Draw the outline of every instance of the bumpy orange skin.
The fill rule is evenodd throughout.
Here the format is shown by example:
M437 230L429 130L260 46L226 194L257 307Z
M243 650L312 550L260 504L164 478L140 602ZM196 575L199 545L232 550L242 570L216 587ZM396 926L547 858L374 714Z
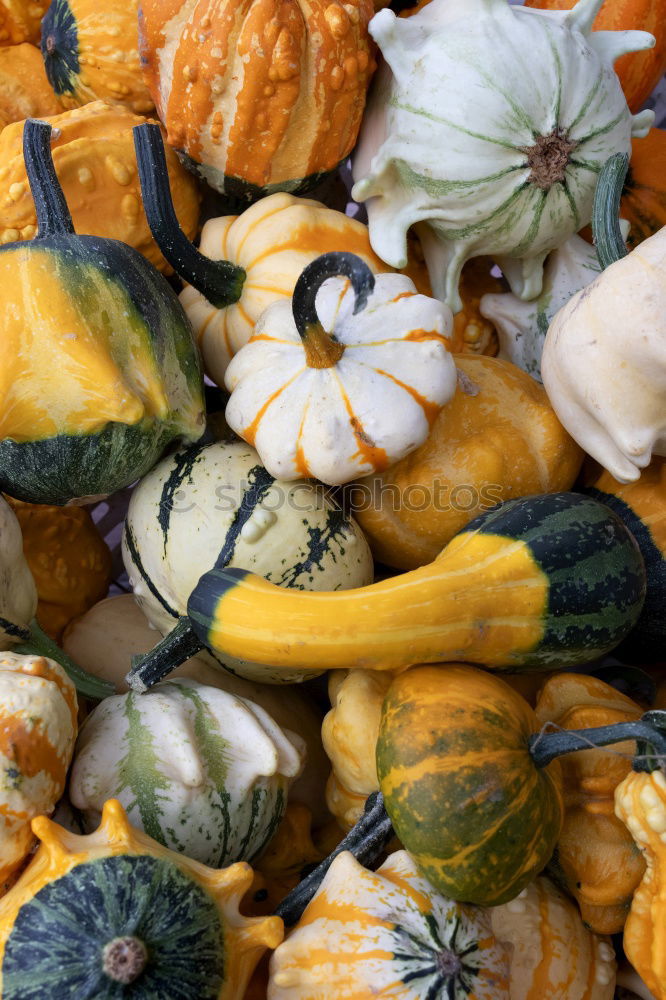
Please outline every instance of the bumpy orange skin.
M51 0L0 0L0 45L15 45L25 42L39 44L40 36L40 24Z
M0 48L0 130L8 124L32 117L39 118L57 114L61 110L45 74L41 54L37 47L27 42Z
M335 0L256 0L242 8L235 0L216 0L185 5L182 0L144 0L141 6L140 38L146 81L167 132L169 143L214 173L206 177L222 191L224 177L238 179L263 189L277 184L294 191L294 182L333 168L353 149L360 125L367 87L375 67L367 26L374 12L371 0L355 0L345 5Z
M666 0L606 0L595 21L592 29L601 31L634 29L648 31L656 37L656 44L653 49L624 55L617 60L615 68L631 110L636 112L648 97L666 70ZM525 0L525 6L545 10L570 10L577 0Z

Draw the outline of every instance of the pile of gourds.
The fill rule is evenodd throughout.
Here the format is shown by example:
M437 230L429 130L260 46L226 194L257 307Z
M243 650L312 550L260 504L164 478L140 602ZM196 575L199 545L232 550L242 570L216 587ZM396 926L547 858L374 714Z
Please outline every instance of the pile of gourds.
M2 0L0 19L0 996L5 1000L132 997L136 1000L436 1000L666 1000L666 184L666 136L644 105L666 71L666 0L455 0L245 3Z

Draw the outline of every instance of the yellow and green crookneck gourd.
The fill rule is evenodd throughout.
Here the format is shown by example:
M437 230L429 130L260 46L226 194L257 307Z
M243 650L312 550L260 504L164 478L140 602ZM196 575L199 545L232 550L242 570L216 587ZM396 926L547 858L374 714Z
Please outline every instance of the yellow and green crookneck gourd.
M580 0L572 11L541 13L499 0L434 0L412 17L400 20L388 8L378 12L369 28L385 59L374 85L355 154L353 198L367 204L371 242L376 254L394 267L405 266L406 232L413 224L422 244L435 294L457 311L460 307L458 281L464 261L486 253L496 260L517 296L527 301L540 295L545 256L589 222L597 174L609 155L629 152L632 135L645 135L653 120L652 112L632 116L612 65L620 54L653 46L655 38L644 31L592 32L592 21L604 0Z
M497 669L545 668L585 663L614 648L635 624L645 597L645 569L637 544L620 519L604 505L577 493L556 493L510 501L477 518L452 539L434 563L402 575L344 593L308 593L285 590L242 569L215 568L201 578L188 600L188 613L166 641L134 667L128 683L143 691L204 645L220 656L242 656L281 670L353 668L396 670L415 663L458 661L484 664Z
M635 482L654 456L666 456L666 270L666 226L627 255L618 220L618 207L628 162L627 156L611 157L602 171L595 199L593 229L603 273L559 310L548 329L542 357L542 378L552 404L561 422L580 446L621 483Z
M263 709L251 701L184 677L160 684L141 697L133 692L103 700L86 719L78 739L69 782L69 800L82 813L84 828L89 832L96 827L105 800L116 797L126 810L130 822L163 845L217 869L236 861L250 861L260 854L276 830L284 814L289 786L304 767L305 745L297 735L283 731Z
M384 700L377 747L377 770L385 808L399 839L415 860L420 871L439 892L453 899L493 907L510 901L536 877L550 859L561 832L563 818L562 773L557 756L631 739L647 740L660 754L666 750L666 738L649 721L650 712L640 720L572 731L546 732L529 705L500 678L475 668L456 666L414 667L395 678Z
M76 235L50 156L51 125L30 119L24 129L25 162L38 216L39 233L33 241L7 244L0 248L0 279L5 303L0 386L0 489L28 502L63 504L75 498L108 494L133 482L155 464L168 444L177 439L195 440L202 434L204 417L201 370L191 330L174 293L157 271L134 250L116 241Z
M493 937L489 911L449 900L432 889L404 850L391 855L376 872L366 870L348 851L337 856L299 922L271 957L268 1000L310 1000L314 997L369 999L383 996L403 1000L446 997L450 1000L510 1000L509 949Z
M242 862L218 872L168 850L130 826L119 802L111 800L105 804L99 829L87 836L74 835L42 816L32 821L33 833L42 841L35 856L13 888L0 901L0 989L4 1000L43 1000L46 988L50 998L75 997L79 1000L158 1000L240 1000L261 953L280 944L283 934L282 920L275 917L247 918L239 914L239 903L252 881L252 869Z
M73 108L98 100L121 105L138 114L149 114L155 107L143 79L138 49L138 0L104 0L103 16L92 0L52 0L41 24L41 47L46 73L62 107Z

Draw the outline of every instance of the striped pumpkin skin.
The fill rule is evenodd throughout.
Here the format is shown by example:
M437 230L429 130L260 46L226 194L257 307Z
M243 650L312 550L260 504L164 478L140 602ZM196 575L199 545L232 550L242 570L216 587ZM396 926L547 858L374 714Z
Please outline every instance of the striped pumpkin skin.
M397 677L385 697L376 752L379 782L396 834L417 863L419 870L438 891L451 899L491 907L511 900L541 871L551 856L561 829L563 814L560 768L558 762L537 770L528 751L529 736L540 730L534 713L527 703L500 679L471 667L417 667Z
M593 24L593 31L608 31L638 29L650 32L657 40L654 48L621 56L613 66L619 78L629 106L632 111L638 111L666 71L666 2L662 0L605 0ZM525 7L554 11L570 10L577 0L525 0Z
M516 899L491 911L492 929L499 941L511 950L510 980L511 984L511 1000L530 1000L558 998L569 1000L614 1000L616 961L611 939L598 937L585 927L574 904L545 878L539 878L523 890Z
M243 442L195 445L166 458L149 473L133 492L123 534L123 558L136 598L150 622L165 635L186 612L189 595L216 560L224 566L246 565L282 588L305 590L360 588L372 580L373 566L369 548L358 526L327 499L322 490L302 480L290 484L273 479L262 466L256 452ZM264 667L255 672L242 649L240 655L216 660L242 675L265 682L288 682L321 672L315 650L303 669L275 674Z
M72 759L77 730L77 700L74 686L58 663L45 657L2 652L0 656L0 887L6 888L8 881L27 856L34 840L29 822L37 815L51 812L64 791L68 767Z
M438 894L418 872L407 852L402 851L392 854L376 872L366 871L348 851L337 856L316 894L293 931L271 958L268 1000L322 1000L329 997L362 1000L383 996L396 1000L509 1000L508 951L492 937L489 912L457 903Z
M7 649L27 639L29 625L36 613L38 600L36 586L23 552L23 542L21 530L18 520L8 503L0 496L0 644Z
M110 800L104 807L100 828L86 837L73 834L42 816L33 821L33 829L41 844L34 858L12 890L0 900L0 989L5 1000L39 1000L48 981L54 998L70 997L105 1000L125 995L141 1000L193 1000L235 1000L242 995L257 962L266 948L275 948L283 938L282 922L276 917L249 919L239 914L239 902L252 883L252 870L243 862L218 872L166 849L130 826L118 801ZM107 978L101 969L104 945L128 934L146 942L149 960L140 978L125 988ZM174 923L181 922L174 936Z
M289 785L302 769L306 748L298 736L287 736L266 712L251 701L185 678L155 686L144 696L129 693L103 700L87 718L78 740L69 783L69 801L83 813L84 828L89 832L97 826L104 801L117 798L125 808L129 821L159 843L211 867L220 868L237 861L250 861L262 852L283 817Z
M288 670L316 662L322 669L351 668L394 670L416 663L462 661L509 669L539 669L585 663L617 646L638 619L645 595L645 570L638 547L620 520L608 508L579 494L561 493L510 501L469 523L431 564L374 585L336 594L291 593L241 569L214 569L199 581L188 602L188 613L201 640L221 656L240 656Z
M238 216L227 216L207 221L202 230L199 250L212 260L226 260L245 269L246 275L240 299L223 309L217 309L191 285L186 285L180 295L180 300L192 325L202 352L206 373L221 387L229 361L250 338L260 315L269 305L281 298L290 298L297 280L304 268L317 257L325 252L348 251L359 255L375 273L388 269L371 250L367 226L314 200L295 197L281 191L262 199Z
M355 143L365 102L365 93L374 68L367 27L374 10L371 0L355 0L351 5L314 3L303 0L256 2L240 7L235 0L185 5L181 0L144 0L139 23L141 53L148 86L172 146L184 154L186 164L219 191L255 200L263 193L302 190L304 182L333 169L350 153Z

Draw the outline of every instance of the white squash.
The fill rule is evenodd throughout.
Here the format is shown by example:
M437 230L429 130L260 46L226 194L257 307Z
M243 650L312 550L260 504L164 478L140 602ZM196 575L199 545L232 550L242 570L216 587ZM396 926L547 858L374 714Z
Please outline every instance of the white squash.
M452 330L452 313L442 302L418 294L412 281L402 274L379 274L375 279L365 263L353 254L326 254L309 265L300 277L291 302L278 301L263 313L248 344L231 360L224 383L232 394L225 413L228 424L236 433L255 446L268 471L285 480L314 476L326 484L340 484L385 468L422 444L440 410L456 391L456 369L445 340Z
M488 910L454 902L439 895L417 871L407 851L399 851L391 855L376 873L364 869L348 851L338 854L298 924L271 957L268 1000L370 1000L375 997L397 1000L464 1000L509 1000L508 950L493 939Z
M612 65L619 54L653 46L654 37L644 32L591 32L592 24L603 0L580 0L573 10L557 12L511 6L504 0L434 0L411 18L399 19L387 8L378 12L370 23L370 31L386 61L377 76L355 153L353 198L367 204L371 245L380 258L398 269L406 263L406 232L414 224L426 257L434 294L448 303L456 313L462 307L457 285L465 260L485 253L496 258L517 297L528 300L540 295L544 257L589 221L598 169L613 152L630 152L631 137L645 135L654 118L649 110L632 117Z
M4 499L0 496L0 643L5 649L28 638L28 628L36 613L38 597L35 583L23 553L23 543L21 529L15 514Z
M288 786L302 768L306 747L296 734L283 732L265 711L251 701L185 678L161 683L142 696L132 692L103 700L85 721L78 739L69 784L69 801L83 813L86 831L97 828L104 802L113 797L122 803L132 824L166 846L212 867L223 867L235 861L248 861L260 853L278 826L285 809Z
M654 456L666 456L666 227L642 243L627 256L610 265L591 284L572 298L557 314L549 327L542 358L542 377L547 393L560 421L580 446L622 483L636 481Z

